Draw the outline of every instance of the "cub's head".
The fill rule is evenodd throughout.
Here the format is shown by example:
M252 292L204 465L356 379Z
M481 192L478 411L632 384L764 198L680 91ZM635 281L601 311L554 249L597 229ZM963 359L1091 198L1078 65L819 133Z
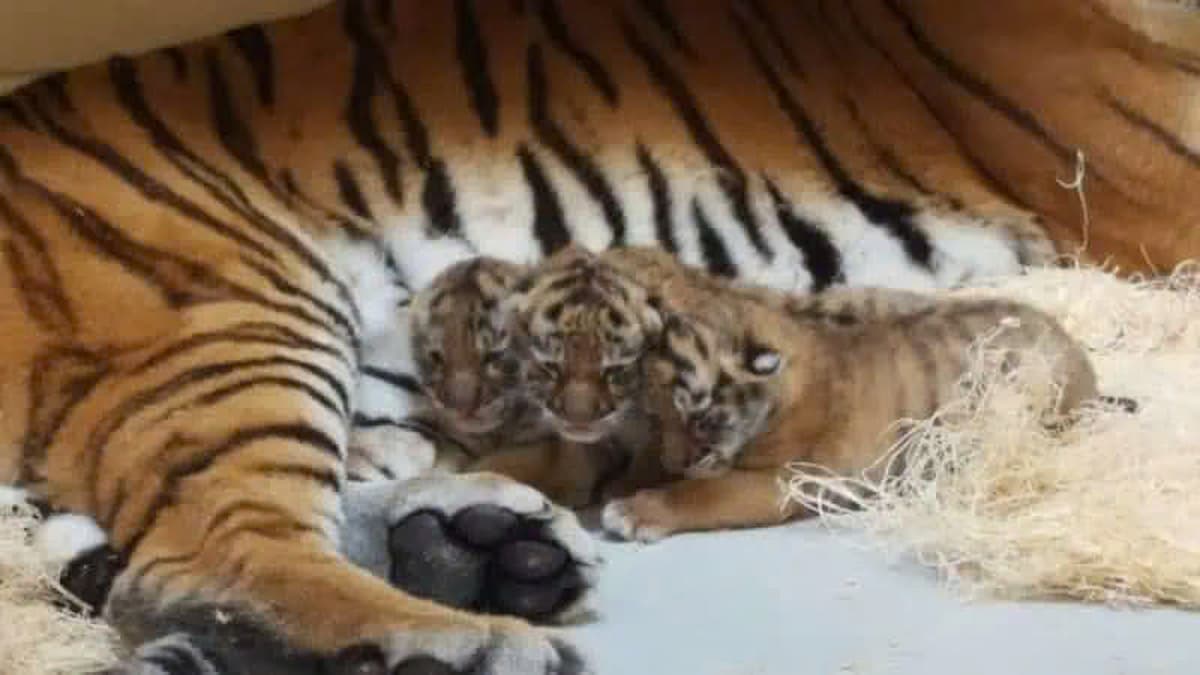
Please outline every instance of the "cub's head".
M563 438L578 442L594 443L611 435L629 414L640 407L642 380L640 359L659 334L662 325L657 309L650 303L646 291L582 248L570 246L547 259L521 284L511 300L514 323L525 341L529 362L526 377L531 398L541 406L550 424Z
M476 258L450 266L414 297L410 310L413 350L419 376L437 414L453 428L463 433L485 433L496 429L509 418L521 400L520 358L503 310L503 303L521 277L523 268L491 258Z
M731 467L746 444L764 430L777 401L779 378L786 364L782 353L748 337L741 328L726 330L702 320L674 313L665 315L662 340L647 364L651 401L670 437L665 443L663 463L668 472L696 478L716 474Z

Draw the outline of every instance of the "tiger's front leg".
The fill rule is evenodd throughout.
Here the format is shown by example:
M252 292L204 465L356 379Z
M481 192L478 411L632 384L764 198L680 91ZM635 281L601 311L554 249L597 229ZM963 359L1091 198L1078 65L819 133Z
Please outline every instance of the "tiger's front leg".
M330 332L306 331L302 321L286 321L254 304L224 303L188 309L180 333L112 365L71 410L57 430L44 467L48 490L58 504L94 515L129 561L113 586L107 616L131 643L144 645L122 673L305 672L297 664L317 664L334 672L383 673L425 668L430 672L467 672L506 675L583 672L575 652L525 622L458 611L407 594L347 560L339 551L344 457L355 365L349 347ZM522 503L536 498L524 493L477 487L441 503L450 514L469 506L473 489L481 503L492 498Z

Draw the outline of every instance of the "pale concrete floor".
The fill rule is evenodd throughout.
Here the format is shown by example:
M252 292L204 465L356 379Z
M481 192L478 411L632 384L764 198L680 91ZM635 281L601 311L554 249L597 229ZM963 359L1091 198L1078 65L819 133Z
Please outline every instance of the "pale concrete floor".
M571 630L577 643L591 654L601 675L1200 675L1200 614L1168 610L1119 610L1068 603L966 602L938 584L927 571L910 564L895 564L811 523L768 530L685 536L646 546L604 543L606 566L595 602L600 615L594 622Z

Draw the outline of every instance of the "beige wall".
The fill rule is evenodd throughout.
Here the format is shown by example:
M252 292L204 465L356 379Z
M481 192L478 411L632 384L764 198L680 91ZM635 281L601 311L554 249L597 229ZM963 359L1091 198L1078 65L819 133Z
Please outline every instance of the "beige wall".
M302 13L324 4L330 0L0 0L0 93L42 72L99 60L116 53L135 53L216 33L243 24Z

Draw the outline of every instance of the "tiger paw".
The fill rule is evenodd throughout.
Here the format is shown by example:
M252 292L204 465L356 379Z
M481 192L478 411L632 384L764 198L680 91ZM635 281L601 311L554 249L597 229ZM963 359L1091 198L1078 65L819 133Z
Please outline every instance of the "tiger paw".
M579 524L574 514L550 503L539 491L491 473L450 476L432 476L401 482L354 485L348 489L345 500L348 519L341 538L346 556L407 592L459 609L520 617L540 623L562 623L575 618L591 591L599 562L593 539Z
M678 530L675 513L661 492L657 490L643 490L628 498L612 500L603 509L601 519L602 527L608 534L623 540L649 543L663 539Z

